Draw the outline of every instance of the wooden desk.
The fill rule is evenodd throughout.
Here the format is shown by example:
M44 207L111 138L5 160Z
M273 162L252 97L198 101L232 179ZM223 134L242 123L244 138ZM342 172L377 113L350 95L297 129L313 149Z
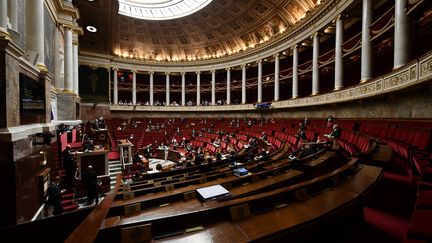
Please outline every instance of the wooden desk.
M97 151L89 152L79 152L78 151L77 156L78 178L81 179L82 172L90 165L92 166L98 176L107 175L109 174L108 167L108 152L110 151L104 150L95 150Z
M167 160L169 160L175 162L179 161L181 157L182 157L178 151L173 150L169 150L168 152L168 156ZM156 158L159 159L165 159L165 153L164 149L158 149L160 148L156 149Z
M94 140L94 144L97 145L101 145L105 148L109 148L109 143L110 139L109 137L109 133L108 129L93 130L92 128L92 135Z

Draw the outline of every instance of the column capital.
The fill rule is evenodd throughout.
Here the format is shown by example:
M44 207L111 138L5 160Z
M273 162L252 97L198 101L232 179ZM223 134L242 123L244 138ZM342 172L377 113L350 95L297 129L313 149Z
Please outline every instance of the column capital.
M210 70L210 71L212 74L216 72L216 70Z
M290 49L293 50L298 48L298 44L294 44L293 47L292 45Z
M0 27L0 40L9 40L11 39L10 35L7 30L4 29Z
M225 68L226 71L229 71L233 68L230 67Z
M154 73L154 71L149 71L148 73L151 75L155 74Z
M340 14L337 16L336 17L332 22L333 24L340 20L342 20L342 21L346 19L347 17L348 16L344 14Z
M72 43L73 45L78 46L79 43L78 40L73 40Z
M279 52L275 54L272 56L275 58L280 56L280 53Z
M113 70L118 71L119 71L119 68L117 67L111 67Z
M242 63L241 68L246 68L247 64L243 64Z
M187 72L185 72L184 71L180 73L183 77L186 73Z
M137 73L137 70L133 69L130 71L133 73Z
M322 34L318 31L314 33L309 37L312 39L316 37L319 37L319 35Z
M201 73L201 71L197 71L194 73L199 74Z
M60 25L62 26L64 30L67 30L72 31L72 29L73 29L71 25L63 24Z

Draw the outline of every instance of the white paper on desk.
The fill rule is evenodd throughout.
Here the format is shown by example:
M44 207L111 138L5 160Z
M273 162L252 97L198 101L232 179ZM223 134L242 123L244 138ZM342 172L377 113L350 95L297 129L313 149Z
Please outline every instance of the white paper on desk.
M211 186L203 188L197 189L197 192L201 195L203 199L208 199L213 198L224 195L230 193L225 188L220 185L213 185L215 186Z

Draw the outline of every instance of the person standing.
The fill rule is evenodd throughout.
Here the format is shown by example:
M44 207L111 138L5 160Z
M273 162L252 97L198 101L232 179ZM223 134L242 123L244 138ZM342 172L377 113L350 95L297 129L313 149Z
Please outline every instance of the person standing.
M97 205L99 201L98 192L98 181L96 172L93 169L91 165L90 165L85 169L87 170L83 173L82 178L84 182L86 187L87 197L87 204L85 205L92 205L94 200L95 201Z
M49 185L47 190L48 196L47 204L52 206L54 210L53 211L53 215L57 215L62 213L64 209L61 203L61 195L62 191L59 187L59 179L55 179L54 181L51 181Z
M71 146L69 145L67 145L65 150L62 153L63 164L63 168L65 171L65 177L67 185L69 188L73 188L75 185L75 176L77 169L77 167L72 154L71 151Z

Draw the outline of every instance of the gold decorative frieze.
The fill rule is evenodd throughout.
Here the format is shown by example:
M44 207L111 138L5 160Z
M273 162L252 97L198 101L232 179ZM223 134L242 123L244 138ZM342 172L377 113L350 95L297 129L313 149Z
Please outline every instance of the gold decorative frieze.
M406 82L409 81L410 77L410 71L411 70L407 69L395 75L390 76L385 78L384 81L384 85L383 89L391 89L394 87L401 85Z
M425 78L427 76L431 76L432 74L432 55L430 55L428 59L427 57L426 60L422 61L420 65L420 78Z

